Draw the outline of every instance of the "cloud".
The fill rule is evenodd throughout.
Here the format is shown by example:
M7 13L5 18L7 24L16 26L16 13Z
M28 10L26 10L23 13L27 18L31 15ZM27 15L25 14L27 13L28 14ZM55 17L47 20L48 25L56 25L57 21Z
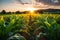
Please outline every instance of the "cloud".
M28 4L33 2L31 1L33 0L16 0L17 2L22 4L23 3L28 3Z
M60 9L60 0L16 0L19 3L21 4L22 3L28 2L28 5L27 4L23 5L24 6L28 7L28 6L34 7L34 8L41 8L41 9L46 9L46 8L56 8L56 9ZM34 5L31 4L29 4L30 2L33 2L34 3ZM27 6L26 5L27 5Z
M51 5L60 6L60 0L34 0L39 3L40 3L40 2L45 4L46 5Z

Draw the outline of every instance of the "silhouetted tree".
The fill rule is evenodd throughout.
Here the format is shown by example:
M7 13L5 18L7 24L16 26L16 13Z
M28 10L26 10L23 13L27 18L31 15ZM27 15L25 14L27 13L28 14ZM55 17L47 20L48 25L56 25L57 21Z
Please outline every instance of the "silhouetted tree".
M6 14L6 11L4 10L3 9L1 13L3 14Z
M16 14L20 14L20 11L16 11Z
M9 14L11 14L11 12L6 13Z

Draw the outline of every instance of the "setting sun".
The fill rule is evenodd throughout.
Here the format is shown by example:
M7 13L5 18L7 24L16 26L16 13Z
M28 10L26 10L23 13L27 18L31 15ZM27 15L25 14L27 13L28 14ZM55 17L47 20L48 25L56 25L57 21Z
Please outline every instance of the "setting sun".
M29 7L28 6L27 11L33 12L38 9L31 7Z

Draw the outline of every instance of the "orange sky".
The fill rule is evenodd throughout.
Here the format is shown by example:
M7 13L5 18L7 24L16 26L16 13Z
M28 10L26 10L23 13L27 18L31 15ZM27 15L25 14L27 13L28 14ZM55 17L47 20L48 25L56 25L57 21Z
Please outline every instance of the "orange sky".
M45 9L49 8L60 9L60 6L55 6L51 5L53 6L49 5L46 5L40 2L41 3L31 4L25 4L23 5L17 2L13 2L5 4L0 4L0 11L4 10L3 9L7 11L19 11L17 10L22 11L26 11L29 6L31 8L32 7L36 9Z

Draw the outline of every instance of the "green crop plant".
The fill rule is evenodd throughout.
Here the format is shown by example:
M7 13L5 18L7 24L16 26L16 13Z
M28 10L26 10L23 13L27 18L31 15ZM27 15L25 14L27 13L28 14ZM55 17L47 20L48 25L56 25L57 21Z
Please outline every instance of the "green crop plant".
M3 15L3 19L1 16L0 23L0 39L2 40L6 40L10 37L19 32L20 29L24 27L24 24L23 17L19 17L22 18L18 20L17 18L16 20L16 16L11 16L13 17L9 16L11 17L6 16L5 18ZM11 33L11 34L10 35L10 33Z

